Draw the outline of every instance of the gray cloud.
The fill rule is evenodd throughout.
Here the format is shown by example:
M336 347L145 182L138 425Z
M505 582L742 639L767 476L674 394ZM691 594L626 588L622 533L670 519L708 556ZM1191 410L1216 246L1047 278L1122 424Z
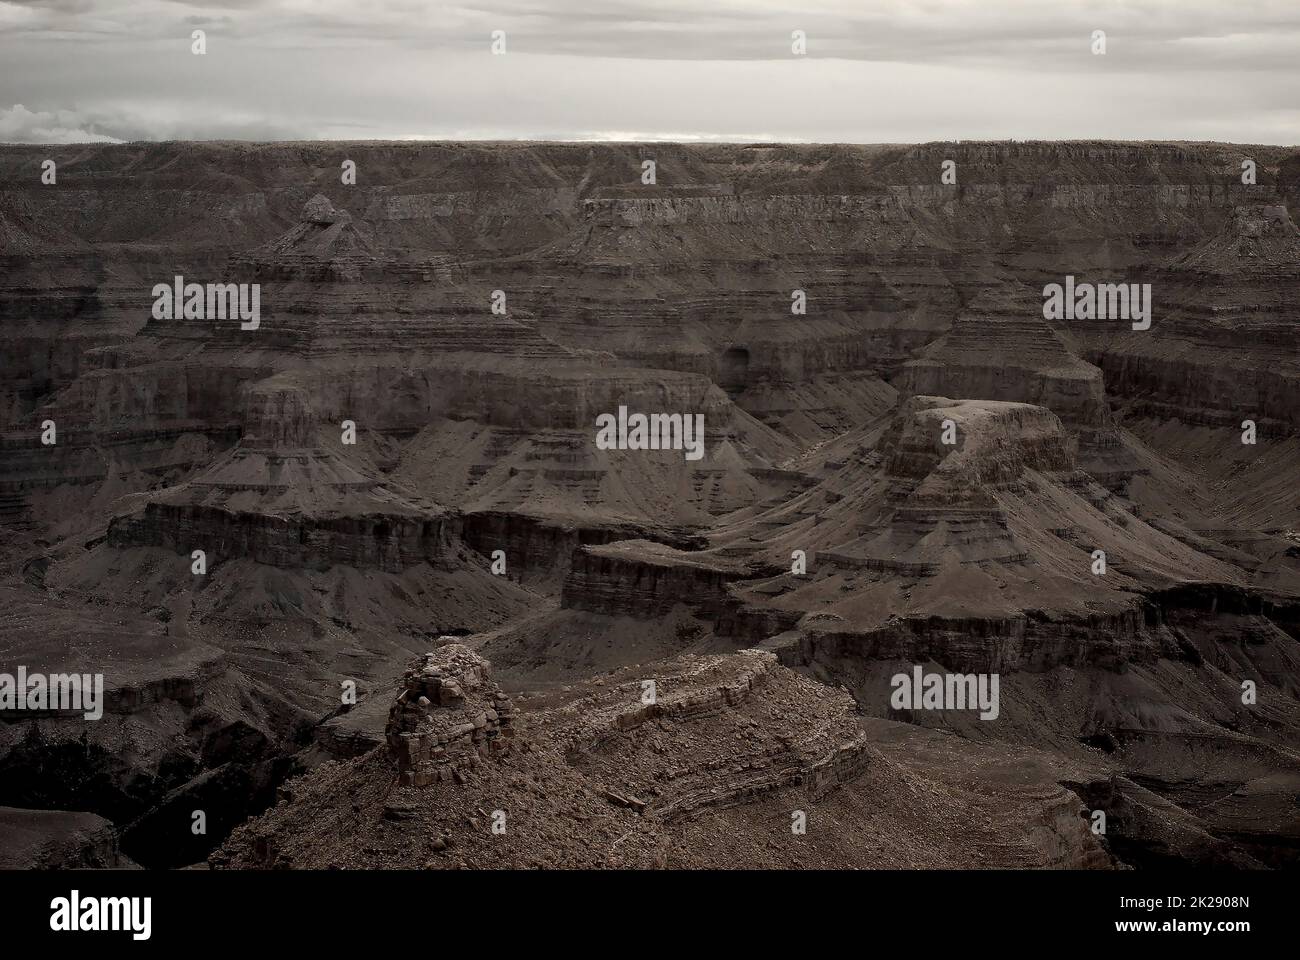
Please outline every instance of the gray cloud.
M1069 2L919 0L810 0L797 6L771 0L608 0L518 0L439 7L416 0L322 0L307 11L298 0L0 0L0 87L34 113L73 113L84 121L22 127L76 130L119 138L502 137L582 138L617 131L689 137L879 141L998 137L1094 137L1295 142L1300 99L1300 6L1292 2ZM1088 51L1092 30L1106 30L1109 52L1100 58ZM190 55L190 31L208 31L208 55ZM809 56L791 56L790 32L807 31ZM489 54L490 33L507 30L508 55Z
M0 142L59 144L89 142L115 142L118 138L96 131L96 122L79 116L76 111L38 112L30 111L20 103L8 109L0 109Z

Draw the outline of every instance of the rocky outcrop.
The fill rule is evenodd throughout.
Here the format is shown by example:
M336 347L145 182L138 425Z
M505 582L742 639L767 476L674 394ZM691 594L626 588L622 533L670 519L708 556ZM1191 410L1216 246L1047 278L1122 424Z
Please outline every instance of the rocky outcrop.
M490 679L490 665L462 644L450 643L416 661L403 677L403 687L391 708L385 734L389 751L397 762L400 783L416 787L463 778L465 769L472 769L480 762L509 751L514 729L514 708L509 698Z
M92 813L50 810L28 810L0 806L0 868L8 870L25 869L61 870L118 869L132 866L131 861L120 853L116 830L110 822Z
M490 557L495 550L502 550L511 561L511 568L531 576L563 579L567 575L572 557L579 547L612 543L625 540L646 540L662 543L680 550L702 549L708 542L701 536L678 530L659 530L628 523L611 523L607 525L583 525L574 520L531 516L504 510L481 510L464 514L461 518L462 535L466 543L481 554Z
M1105 399L1102 372L1071 353L1042 317L1006 317L961 315L944 338L927 347L920 358L905 363L895 385L906 395L927 395L1023 402L1049 409L1075 430L1089 435L1114 429Z
M335 518L281 517L208 508L198 505L151 503L136 515L115 519L109 529L107 545L118 550L154 545L187 555L198 549L205 550L205 561L213 565L234 558L245 558L276 567L300 569L323 569L337 564L397 572L419 563L438 563L453 553L453 526L443 518L411 519L382 514Z
M959 672L986 673L1015 670L1042 670L1060 666L1116 668L1122 663L1148 661L1162 655L1185 656L1173 639L1156 631L1158 613L1135 603L1131 608L1072 621L1029 615L1004 620L940 618L900 619L869 632L811 627L800 632L796 662L848 665L857 662L884 660L923 663L934 659Z
M726 588L727 583L748 575L744 569L709 558L676 553L669 548L646 541L627 541L608 547L581 547L573 554L570 572L564 584L561 601L565 607L599 613L645 617L662 616L679 604L718 613L729 604L730 598Z
M981 490L1014 484L1028 469L1043 472L1070 472L1075 466L1075 444L1058 419L1044 407L1018 403L953 401L941 396L921 396L905 404L882 441L888 475L901 480L922 481L908 501L961 498L973 503Z
M364 475L335 452L317 445L317 423L303 390L274 382L246 390L245 432L239 446L214 467L190 481L152 496L140 510L113 519L108 528L108 546L118 549L157 545L183 554L202 549L214 562L240 557L275 566L321 569L338 563L397 572L415 564L438 561L454 552L453 539L457 527L440 508Z
M617 714L613 720L613 727L620 732L632 730L651 720L658 718L681 719L704 715L738 704L750 695L756 685L760 685L777 662L775 655L746 649L738 654L741 658L739 675L720 684L673 694ZM685 674L686 678L705 673L716 666L715 662L706 661L689 674Z
M1191 252L1177 259L1173 265L1176 269L1221 274L1234 273L1243 269L1252 272L1269 272L1279 276L1286 276L1300 256L1300 231L1283 202L1236 205L1222 231Z

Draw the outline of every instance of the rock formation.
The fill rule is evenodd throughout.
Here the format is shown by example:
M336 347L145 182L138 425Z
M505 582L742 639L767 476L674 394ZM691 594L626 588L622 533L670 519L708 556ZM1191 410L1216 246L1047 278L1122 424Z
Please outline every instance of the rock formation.
M1299 157L1292 148L1224 144L970 143L907 145L348 143L363 179L338 183L339 144L126 144L0 149L0 623L9 667L104 673L105 720L0 712L0 823L32 861L224 865L943 866L1290 865L1295 861L1300 603ZM915 670L1000 675L999 719L891 703L891 678ZM1151 284L1151 327L1113 318L1049 319L1042 291L1066 279ZM704 417L704 456L595 444L596 418L620 409ZM153 288L184 282L258 285L261 321L154 311ZM210 832L176 836L182 813L203 805ZM1081 813L1110 809L1113 834L1093 840ZM47 156L59 163L57 188L28 175ZM640 161L654 149L660 183L639 183ZM946 159L960 166L961 186L935 182ZM1239 182L1245 153L1258 164L1258 184ZM822 827L791 834L795 809Z
M450 643L416 661L403 677L403 687L391 708L385 734L388 747L397 761L402 785L421 786L462 776L464 768L472 769L480 761L508 751L512 735L514 711L510 699L489 679L490 667L486 661L461 644Z

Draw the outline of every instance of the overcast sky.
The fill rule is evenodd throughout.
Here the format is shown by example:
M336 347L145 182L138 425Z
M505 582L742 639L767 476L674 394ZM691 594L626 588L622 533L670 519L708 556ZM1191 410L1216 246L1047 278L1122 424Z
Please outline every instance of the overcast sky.
M472 0L449 4L403 0L0 0L0 141L39 142L151 139L481 138L747 140L906 142L948 139L1186 139L1300 144L1300 0L728 0ZM807 34L807 56L790 51L794 29ZM194 29L206 31L206 55L191 53ZM1106 31L1106 55L1091 53L1094 30ZM491 52L494 30L506 31L506 54Z

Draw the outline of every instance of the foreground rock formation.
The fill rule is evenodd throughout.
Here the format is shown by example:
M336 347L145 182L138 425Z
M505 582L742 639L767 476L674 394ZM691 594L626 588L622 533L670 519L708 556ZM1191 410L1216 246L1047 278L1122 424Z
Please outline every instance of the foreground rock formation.
M508 751L513 730L513 708L508 697L488 679L489 664L464 646L450 643L416 662L403 678L403 688L392 706L385 732L386 743L398 764L399 778L403 785L416 786L462 778L466 769L473 769L480 761Z
M0 669L103 674L103 719L0 708L0 829L31 864L219 865L958 866L1293 865L1300 844L1300 336L1300 154L1287 148L1223 144L969 143L890 147L775 145L214 143L0 148ZM1114 317L1048 318L1043 289L1065 281L1151 284L1150 327ZM996 720L968 710L897 704L894 679L916 671L1000 679ZM669 444L597 444L596 418L620 411L703 417L703 456ZM257 285L260 316L156 310L154 288L183 283ZM58 161L58 186L39 183L44 158ZM657 160L658 184L639 183L642 158ZM1257 162L1258 184L1240 183L1242 158ZM357 163L357 185L338 182L343 159ZM951 158L960 186L938 182Z
M520 707L527 724L519 733L521 748L422 789L402 787L392 780L397 766L381 751L323 765L285 789L280 802L265 816L237 830L212 859L214 866L295 868L764 867L1108 867L1113 861L1089 831L1081 798L1053 779L1064 775L1043 758L997 746L963 746L917 728L860 721L850 696L781 667L772 654L744 650L734 654L674 658L527 699ZM643 669L656 676L657 704L643 704Z

